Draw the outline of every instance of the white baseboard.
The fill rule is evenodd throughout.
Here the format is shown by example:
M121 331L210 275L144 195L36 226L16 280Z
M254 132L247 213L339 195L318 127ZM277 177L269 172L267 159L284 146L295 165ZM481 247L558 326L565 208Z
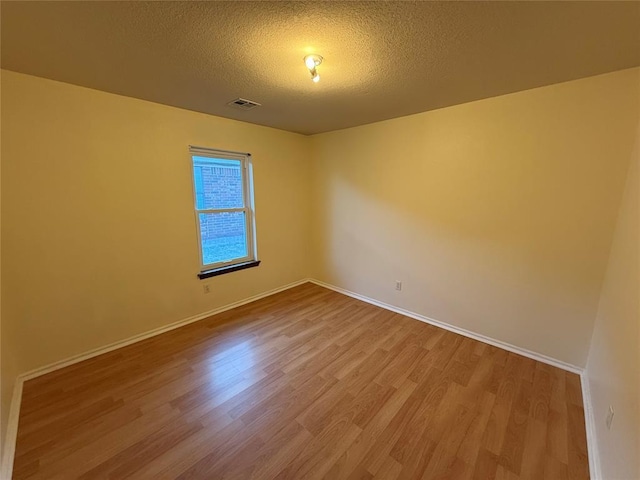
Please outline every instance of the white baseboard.
M588 452L590 474L591 480L602 480L602 475L599 454L597 444L595 418L592 405L589 381L586 369L580 376L583 396L583 401Z
M201 313L173 323L118 341L48 365L23 373L21 376L24 381L29 380L54 371L129 345L187 325L234 308L241 306L308 282L308 279L304 279L267 291L227 305Z
M0 467L0 479L5 480L10 480L12 476L13 465L16 443L19 417L23 384L23 380L19 375L15 381L10 408L8 420L7 429L5 436L4 449L2 460Z
M450 331L506 350L579 375L581 380L585 418L585 424L590 472L591 480L602 480L598 451L595 426L589 385L585 370L577 366L519 347L458 327L409 311L333 285L314 279L309 279L309 281L323 287L365 302Z
M5 449L0 470L0 479L7 480L11 479L23 383L31 379L140 341L178 328L228 310L244 305L305 283L309 282L365 302L447 330L562 369L581 375L585 412L585 417L591 474L593 480L600 480L594 425L588 385L582 368L574 365L473 332L415 313L315 279L303 279L284 286L208 311L96 349L23 373L17 377L14 388L5 443Z
M25 381L35 378L60 369L132 344L184 326L223 312L255 301L308 282L307 278L264 292L230 304L157 328L102 347L97 348L39 368L20 374L16 379L13 392L4 447L2 462L0 466L0 480L10 480L12 475L21 400L23 385Z
M403 315L444 329L478 341L492 345L506 350L576 374L581 375L584 370L579 367L535 352L480 334L437 320L403 309L339 287L314 279L309 279L309 281L318 285L357 299L365 302Z

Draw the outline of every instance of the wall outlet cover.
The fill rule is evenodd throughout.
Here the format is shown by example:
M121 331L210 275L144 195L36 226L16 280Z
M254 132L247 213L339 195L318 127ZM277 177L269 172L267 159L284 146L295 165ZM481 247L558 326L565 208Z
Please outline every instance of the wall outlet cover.
M610 429L614 415L614 411L612 406L609 406L606 418L606 425L608 429Z

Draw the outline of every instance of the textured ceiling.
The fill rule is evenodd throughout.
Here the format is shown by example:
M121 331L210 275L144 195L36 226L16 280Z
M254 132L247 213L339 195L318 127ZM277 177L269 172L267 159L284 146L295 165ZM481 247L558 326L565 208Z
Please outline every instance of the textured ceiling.
M142 99L307 134L348 127L640 65L640 3L636 2L151 2L26 2L1 3L1 64L3 68ZM314 52L324 56L319 84L312 83L302 60L305 54ZM235 110L225 104L238 97L251 99L264 105L250 111Z

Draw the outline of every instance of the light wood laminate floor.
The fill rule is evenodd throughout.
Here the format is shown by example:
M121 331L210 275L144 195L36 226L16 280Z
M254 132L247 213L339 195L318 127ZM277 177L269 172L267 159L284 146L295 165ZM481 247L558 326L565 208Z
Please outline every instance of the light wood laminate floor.
M382 479L588 479L588 469L582 397L579 376L384 310L309 283L26 382L22 401L14 473L15 479L269 479L273 478Z

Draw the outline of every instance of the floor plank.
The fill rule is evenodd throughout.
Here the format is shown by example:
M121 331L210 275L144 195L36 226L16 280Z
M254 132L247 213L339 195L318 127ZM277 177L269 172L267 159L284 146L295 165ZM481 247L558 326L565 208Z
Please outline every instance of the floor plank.
M26 382L19 424L14 471L14 479L192 479L271 479L275 478L378 479L448 478L463 479L588 479L588 466L583 404L578 376L379 308L309 283Z

